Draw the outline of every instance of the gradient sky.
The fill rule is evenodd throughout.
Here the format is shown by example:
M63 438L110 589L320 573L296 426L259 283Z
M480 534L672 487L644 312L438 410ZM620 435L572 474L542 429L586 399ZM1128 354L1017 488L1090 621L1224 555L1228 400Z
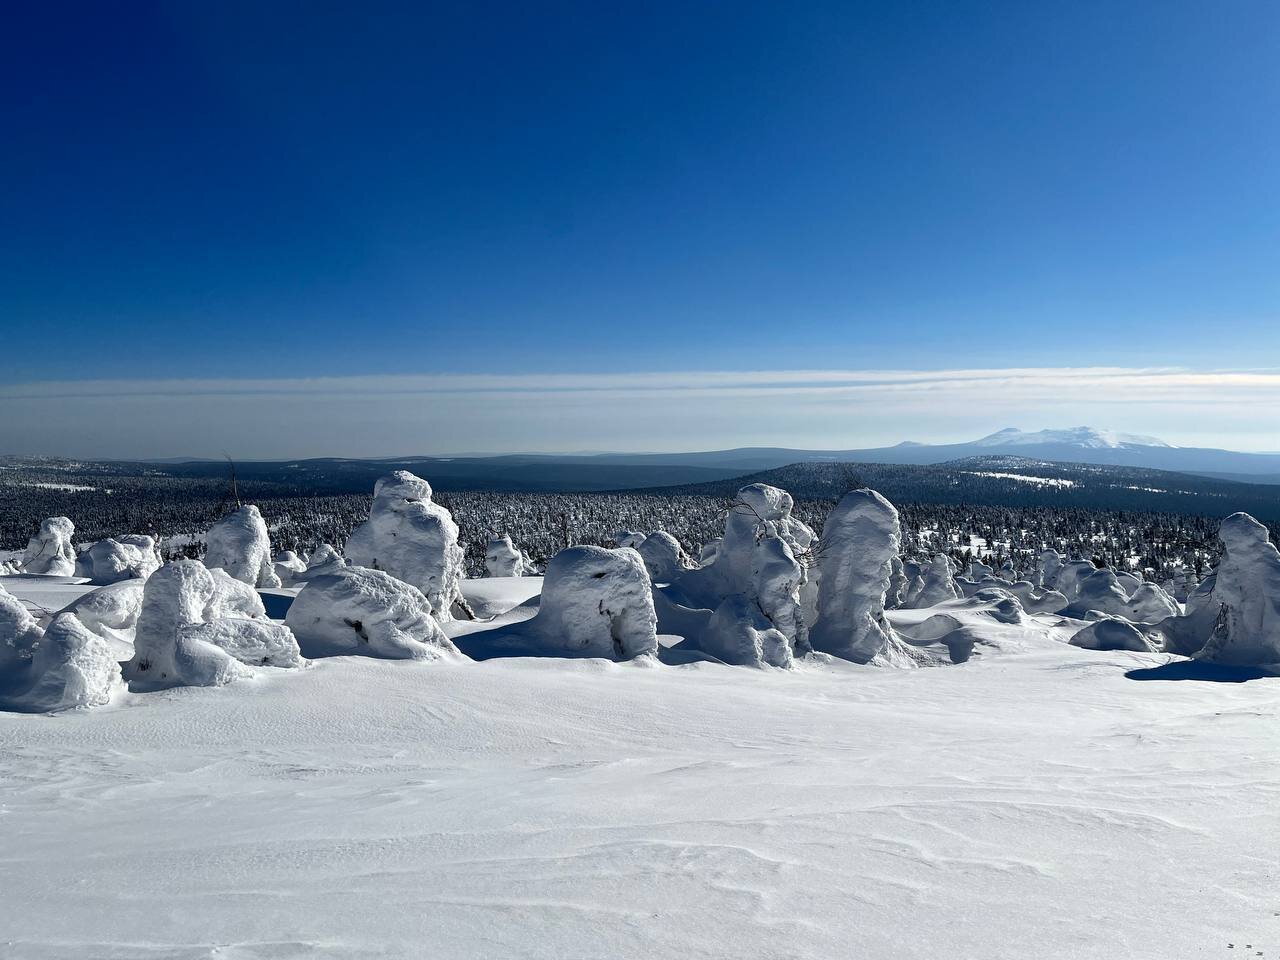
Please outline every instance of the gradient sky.
M756 443L835 447L913 439L965 439L1012 423L1030 429L1083 422L1220 447L1280 449L1274 372L1280 361L1280 4L1172 2L1155 3L463 4L188 3L32 4L9 10L0 49L0 382L0 452L135 456L215 454L230 443L239 456L438 453L463 450L690 449ZM935 404L848 393L799 393L778 371L996 371L1045 367L1034 398L983 380ZM1098 366L1199 376L1262 370L1262 379L1208 380L1165 394L1126 374L1099 393L1065 371ZM575 383L550 403L539 375L644 376L645 398ZM708 371L774 373L730 399ZM533 376L520 390L480 389L455 375ZM65 384L120 379L118 388Z

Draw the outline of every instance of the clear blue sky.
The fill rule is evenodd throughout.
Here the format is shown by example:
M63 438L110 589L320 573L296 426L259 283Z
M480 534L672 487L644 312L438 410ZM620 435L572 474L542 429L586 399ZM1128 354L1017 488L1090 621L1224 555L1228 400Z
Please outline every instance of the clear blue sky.
M1172 3L461 4L187 3L33 4L9 9L0 51L5 145L0 151L0 375L7 383L99 377L287 377L363 374L924 368L1168 364L1198 368L1280 367L1280 5L1274 2ZM1144 426L1107 416L1118 429Z

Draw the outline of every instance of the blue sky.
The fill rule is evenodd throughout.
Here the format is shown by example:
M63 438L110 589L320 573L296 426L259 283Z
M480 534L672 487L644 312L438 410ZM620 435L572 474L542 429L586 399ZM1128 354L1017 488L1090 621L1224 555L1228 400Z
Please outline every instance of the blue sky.
M233 381L441 374L578 374L731 371L1173 367L1197 372L1280 368L1280 6L1269 2L843 4L205 4L35 5L9 12L0 88L7 143L0 155L0 379L12 386L119 377L140 397L147 381L189 378ZM264 403L257 429L292 454L655 447L664 431L617 424L615 443L570 424L591 422L593 405L512 431L499 405L454 437L427 408L378 438L333 433L332 413L350 397L339 382L286 424ZM974 393L971 428L926 411L895 420L854 403L776 418L769 401L743 405L745 426L688 403L672 405L693 422L670 436L684 448L799 439L823 447L996 428L1062 426L1067 409L1014 405ZM160 390L129 429L105 434L66 401L45 404L42 429L0 418L0 450L97 453L96 444L134 444L128 455L196 453ZM1205 430L1186 402L1122 401L1078 410L1098 424L1144 432ZM1278 447L1268 406L1219 429L1238 446Z

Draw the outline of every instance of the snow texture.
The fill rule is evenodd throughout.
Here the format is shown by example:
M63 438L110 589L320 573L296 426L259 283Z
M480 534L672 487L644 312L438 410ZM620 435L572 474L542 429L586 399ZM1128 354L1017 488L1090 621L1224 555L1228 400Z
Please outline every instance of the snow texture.
M0 671L0 703L5 709L35 712L46 712L107 705L123 688L120 667L108 643L85 627L72 613L60 613L35 641L29 659Z
M432 501L432 489L428 482L407 471L399 470L378 480L369 519L353 532L346 545L345 554L353 564L380 570L416 587L425 594L437 618L443 622L452 619L453 606L462 600L460 585L463 576L464 552L458 541L458 529L448 510Z

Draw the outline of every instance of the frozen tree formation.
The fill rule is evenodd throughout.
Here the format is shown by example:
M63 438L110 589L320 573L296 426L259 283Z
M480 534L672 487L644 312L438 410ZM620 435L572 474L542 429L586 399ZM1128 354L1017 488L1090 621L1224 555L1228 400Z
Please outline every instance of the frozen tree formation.
M485 560L488 577L518 577L527 575L532 572L531 566L520 549L515 546L508 534L497 536L491 536L487 542Z
M646 533L625 529L619 529L613 533L613 539L616 545L620 547L638 548L646 538Z
M282 587L292 587L299 574L306 573L307 565L293 550L285 550L277 553L273 565L274 572Z
M135 652L126 672L128 679L146 684L206 686L219 685L253 674L252 666L299 667L305 664L292 631L267 619L261 600L251 586L234 579L220 568L209 569L195 561L181 560L163 566L146 581L141 609L135 626Z
M278 588L281 584L274 570L270 542L266 525L257 506L249 504L241 507L216 522L207 533L207 547L204 563L209 569L221 569L234 579L254 587L265 588Z
M0 699L8 709L47 712L108 705L115 695L124 690L119 663L107 641L87 629L72 613L59 613L36 641L29 660L18 669L0 674Z
M873 489L861 489L846 494L827 517L822 534L816 621L809 632L813 649L859 663L878 662L901 666L916 664L885 618L884 603L892 578L892 560L897 555L900 542L900 527L897 509Z
M961 598L961 592L955 583L952 574L951 562L945 554L940 553L935 555L929 565L924 568L919 588L910 598L906 606L917 608L933 606L944 601Z
M1062 559L1057 550L1049 548L1042 550L1037 561L1036 585L1046 590L1056 590L1058 576L1063 564Z
M692 610L716 611L723 619L742 605L724 603L739 594L786 637L795 654L808 652L809 644L800 595L808 580L808 571L798 558L810 555L815 538L812 529L792 515L794 503L789 493L777 487L756 483L740 489L726 517L724 536L715 543L715 551L698 567L677 571L661 609L675 622L688 623ZM687 649L700 648L702 637L688 636ZM743 629L755 622L754 611Z
M120 581L89 592L66 605L59 613L72 613L89 630L115 643L118 650L127 652L126 658L131 655L134 632L142 604L145 582L139 579Z
M1280 666L1280 554L1270 540L1267 528L1248 514L1240 511L1222 520L1218 535L1224 552L1215 572L1207 609L1214 614L1213 628L1204 645L1194 655L1197 659L1232 666Z
M72 540L75 528L71 520L63 516L49 517L42 522L38 534L31 538L22 559L22 569L24 573L60 576L74 576L76 568L76 555Z
M452 619L454 604L462 605L461 583L464 566L464 552L458 541L458 529L448 510L432 501L432 488L428 482L407 471L399 470L377 481L369 519L353 532L346 545L345 554L354 565L381 570L416 587L425 594L437 618L443 621Z
M305 654L309 657L354 654L394 659L432 660L458 655L458 651L435 620L430 603L421 590L383 572L351 565L334 572L310 577L286 614L285 625L292 630Z
M741 594L734 594L724 600L713 614L698 639L698 650L729 665L791 667L793 662L793 653L787 637L768 619L757 605Z
M654 583L671 583L690 567L689 560L678 540L666 531L657 531L647 535L636 549L643 561Z
M583 545L563 549L548 562L537 614L532 618L496 634L470 634L456 638L464 652L480 659L496 656L537 656L602 658L620 661L658 654L656 618L649 576L638 553L632 548L609 549Z
M95 543L76 560L76 576L88 578L94 585L109 585L124 580L134 579L145 580L162 564L154 539L146 535L126 535L116 538L108 538Z
M24 604L0 586L0 678L7 676L14 669L30 660L31 654L43 631L34 617Z
M294 584L306 582L315 577L337 573L347 568L347 562L339 552L331 545L323 542L310 556L304 571L294 573L292 577Z

